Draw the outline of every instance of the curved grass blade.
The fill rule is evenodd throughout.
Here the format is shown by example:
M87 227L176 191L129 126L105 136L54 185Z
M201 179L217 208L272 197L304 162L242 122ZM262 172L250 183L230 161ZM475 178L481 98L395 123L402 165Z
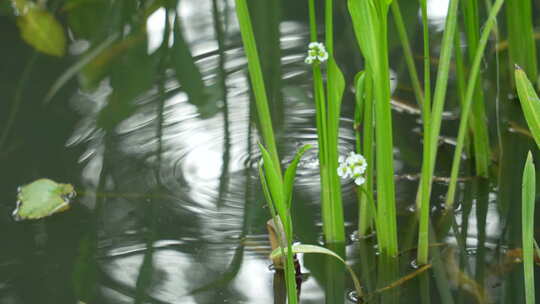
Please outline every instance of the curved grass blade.
M279 174L279 169L273 160L269 152L259 143L259 147L261 151L263 160L264 171L270 195L271 195L272 201L279 214L282 218L286 216L287 210L285 205L284 196L283 182Z
M264 144L267 146L272 159L275 163L279 164L279 160L269 107L262 71L253 30L247 2L246 0L236 0L236 13L240 27L241 34L244 48L248 61L248 66L249 74L253 88L258 116L259 117L262 136L264 140ZM281 177L281 170L278 170L279 176Z
M292 246L292 251L295 253L307 253L312 254L310 253L322 254L334 257L335 258L342 262L347 269L351 275L356 291L360 298L361 298L363 294L360 282L358 278L350 266L346 262L346 261L337 254L330 250L326 248L320 246L312 245L300 244L296 244ZM279 247L271 253L270 258L273 259L278 257L282 255L282 251Z
M313 147L310 145L304 145L296 154L294 159L286 170L284 177L284 196L287 203L288 210L291 206L292 200L292 194L295 176L297 167L300 160L304 153Z
M526 120L532 135L536 142L540 148L540 100L526 74L525 71L516 65L515 72L515 80L519 98L524 114Z
M475 81L469 81L467 87L465 100L463 104L456 146L454 154L451 172L450 182L447 193L446 200L446 206L450 208L453 206L457 181L464 144L465 137L468 125L470 111L473 100L475 85ZM473 61L471 66L469 79L475 80L479 74L481 60L491 31L496 22L496 17L504 1L505 0L497 0L492 7L487 20L483 28Z
M522 187L522 236L523 258L525 293L526 303L531 304L535 303L534 267L534 215L536 191L536 184L535 167L533 161L531 152L529 151L523 172Z

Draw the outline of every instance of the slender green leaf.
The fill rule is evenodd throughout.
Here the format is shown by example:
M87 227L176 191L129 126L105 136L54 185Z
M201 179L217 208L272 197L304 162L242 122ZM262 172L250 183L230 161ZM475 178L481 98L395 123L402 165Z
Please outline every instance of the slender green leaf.
M490 160L489 136L486 121L487 120L485 111L484 96L482 89L483 79L479 73L475 79L469 79L469 82L475 82L474 98L474 102L472 106L472 114L470 118L469 126L472 132L473 138L474 154L476 174L483 177L487 177ZM461 1L464 17L464 25L467 41L467 49L469 64L474 60L474 56L479 42L479 14L477 1Z
M279 168L277 164L275 164L269 152L259 143L259 147L261 151L263 160L264 171L270 192L272 200L282 220L286 219L287 210L284 198L285 198L284 193L283 182L279 174Z
M540 148L540 100L534 89L534 88L523 70L516 65L515 73L515 77L516 85L523 112L531 133L537 144Z
M526 304L531 304L535 303L534 267L534 224L536 188L536 172L531 152L529 151L523 173L522 186L522 234L523 260Z
M360 144L360 130L359 128L362 123L363 117L364 116L365 100L366 75L365 71L361 71L356 74L354 79L355 93L355 106L354 125L353 127L357 136L356 147L358 153L361 153Z
M250 16L246 0L236 0L236 12L240 28L244 48L248 61L248 66L249 74L253 88L258 116L259 118L262 136L264 140L264 144L267 146L273 162L279 164L279 158L275 141L273 127L269 109L267 96L258 53ZM280 177L282 176L280 169L278 172Z
M476 85L475 81L469 81L467 87L465 99L462 109L461 117L453 160L449 185L446 198L446 203L447 207L452 207L454 202L457 181L464 144L465 136L467 131L469 118ZM480 66L484 51L486 47L489 36L492 29L496 23L496 17L504 1L505 0L497 0L492 7L489 14L482 31L471 67L469 79L476 79L480 72Z
M516 64L522 67L530 79L536 82L538 73L537 62L536 42L534 37L533 14L532 8L534 1L522 0L508 0L506 6L505 11L508 36L508 45L511 64Z
M444 106L449 74L451 56L453 51L453 47L457 22L458 0L450 0L449 9L444 31L437 77L433 99L433 105L428 119L424 119L424 136L423 157L422 170L418 200L420 201L420 213L418 243L418 254L417 259L420 264L427 264L428 260L429 234L429 216L431 192L431 186L437 154L438 140L442 119L442 113ZM425 118L428 114L424 110ZM428 101L426 97L426 105Z
M292 246L292 251L295 253L321 254L332 256L340 261L344 264L351 275L357 293L361 298L363 294L360 282L358 278L350 266L346 262L346 261L337 254L330 250L321 246L313 245L300 244L296 244ZM274 258L278 257L282 255L282 251L279 247L271 253L270 258Z
M401 12L398 1L393 1L390 6L394 19L403 51L404 57L406 63L413 88L418 105L423 105L424 96L420 83L413 56L409 40L407 34L406 27L402 17ZM429 61L429 56L427 58Z
M284 196L287 202L287 208L290 209L292 201L292 194L295 176L296 176L296 170L299 162L304 153L313 147L310 145L304 145L296 154L294 159L286 170L284 177L284 192L285 192Z
M390 103L390 88L387 34L387 21L388 5L386 1L367 0L363 1L349 0L348 5L353 24L356 37L363 55L366 60L366 70L371 76L373 80L373 89L375 100L374 109L375 117L376 164L378 180L377 185L378 205L376 222L379 246L384 255L397 256L397 235L395 201L395 187L394 183L392 121Z

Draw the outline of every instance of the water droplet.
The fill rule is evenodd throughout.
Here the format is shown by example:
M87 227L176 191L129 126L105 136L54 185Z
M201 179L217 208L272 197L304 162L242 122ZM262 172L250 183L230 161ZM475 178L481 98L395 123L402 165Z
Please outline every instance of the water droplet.
M19 210L21 205L21 201L18 200L16 203L16 208L13 210L12 215L12 216L15 221L21 221L22 219L19 214Z
M360 235L356 229L350 236L350 240L353 242L357 242L361 240L365 240L373 237L377 234L376 233L375 231L368 232L370 233L364 235Z
M466 254L470 256L473 256L477 254L477 248L469 248L465 250Z
M322 235L320 235L317 239L317 243L322 246L326 245L325 244L324 236Z
M359 297L356 291L354 290L347 293L347 298L350 302L355 303L365 303L365 302L364 298Z

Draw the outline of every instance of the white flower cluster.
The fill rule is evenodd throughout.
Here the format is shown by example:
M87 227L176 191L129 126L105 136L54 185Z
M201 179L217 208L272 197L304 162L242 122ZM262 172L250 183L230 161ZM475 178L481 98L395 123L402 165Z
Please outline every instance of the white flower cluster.
M308 46L308 54L305 60L307 64L317 63L321 63L325 62L328 58L328 54L323 43L315 42L311 42Z
M339 158L339 166L337 170L338 175L342 178L347 179L353 179L356 185L361 186L365 181L364 174L366 170L367 166L366 160L361 154L357 154L351 151L347 157L341 156Z

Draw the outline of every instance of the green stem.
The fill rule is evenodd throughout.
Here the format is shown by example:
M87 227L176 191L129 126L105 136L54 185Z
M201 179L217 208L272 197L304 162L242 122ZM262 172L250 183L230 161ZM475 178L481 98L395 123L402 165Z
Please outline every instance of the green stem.
M469 81L467 88L465 100L462 111L456 146L453 159L449 186L446 198L446 205L449 209L453 206L457 181L461 159L468 122L470 112L474 94L474 90L476 85L475 81ZM505 0L497 0L494 4L489 14L489 16L484 26L474 58L470 72L470 79L475 80L479 73L481 60L492 28L496 23L496 17L504 1Z
M424 120L424 127L428 126L424 131L424 139L422 173L420 184L419 198L420 200L420 217L418 243L418 251L417 260L419 264L426 264L428 260L429 232L429 217L431 190L431 184L433 176L437 151L437 143L440 131L445 98L447 87L451 56L452 54L457 22L457 13L459 0L451 0L443 37L442 47L434 95L432 112L427 123Z
M413 88L417 101L420 106L424 103L424 98L418 75L414 61L414 59L411 48L406 29L401 13L398 0L391 2L391 8L399 38L401 43L405 59L406 64L408 69L412 84Z
M274 134L266 93L260 62L249 12L246 0L236 0L236 6L237 16L239 21L241 34L244 47L248 61L248 66L249 74L253 88L260 125L264 142L273 160L276 164L280 164ZM281 169L279 173L281 177Z

